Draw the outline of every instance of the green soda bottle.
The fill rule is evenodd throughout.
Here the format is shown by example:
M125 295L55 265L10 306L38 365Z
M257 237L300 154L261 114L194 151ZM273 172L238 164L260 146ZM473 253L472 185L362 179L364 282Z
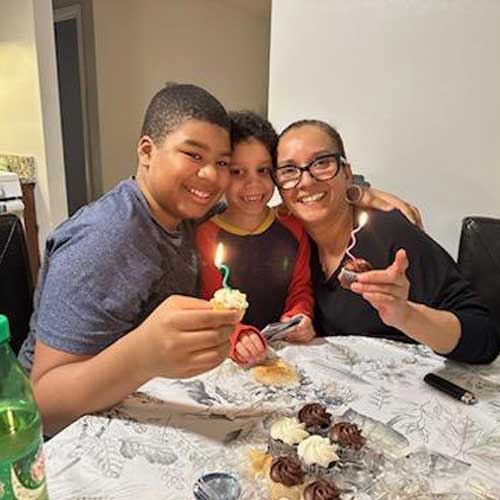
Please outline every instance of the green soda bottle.
M43 440L41 418L32 394L29 381L9 345L10 336L8 320L5 316L0 315L0 500L48 500L46 487L43 457Z

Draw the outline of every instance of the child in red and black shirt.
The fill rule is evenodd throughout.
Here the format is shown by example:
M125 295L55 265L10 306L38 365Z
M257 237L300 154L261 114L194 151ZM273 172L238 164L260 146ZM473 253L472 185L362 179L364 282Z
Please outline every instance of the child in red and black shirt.
M271 124L266 120L251 112L231 113L233 151L230 169L231 181L226 193L227 209L198 227L196 237L201 260L202 298L210 299L215 291L222 286L221 274L213 263L218 242L224 244L224 262L230 269L229 285L247 294L249 307L244 318L245 323L261 329L268 323L287 320L298 315L302 316L300 323L288 332L286 340L294 342L307 342L316 335L312 326L313 299L310 276L309 261L310 252L307 234L299 222L294 217L279 215L267 205L275 191L271 175L272 165L277 136ZM242 357L247 357L241 342Z

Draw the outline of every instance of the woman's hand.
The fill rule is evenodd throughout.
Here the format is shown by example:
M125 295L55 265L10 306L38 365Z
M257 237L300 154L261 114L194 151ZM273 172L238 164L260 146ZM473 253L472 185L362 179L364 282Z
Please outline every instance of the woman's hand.
M423 222L418 208L393 195L373 188L362 189L360 201L353 202L355 205L364 208L371 208L386 211L397 209L402 212L404 216L423 230Z
M286 341L294 343L306 343L312 340L316 335L316 333L313 327L311 319L305 315L287 316L285 315L280 318L282 322L288 321L297 316L299 316L301 319L300 323L290 329L287 334L285 338Z
M378 312L380 317L385 324L403 330L410 311L408 299L410 286L406 273L408 266L408 258L404 249L400 249L396 254L394 261L389 267L383 270L378 270L365 272L358 275L358 280L351 285L351 291L359 294L373 306Z

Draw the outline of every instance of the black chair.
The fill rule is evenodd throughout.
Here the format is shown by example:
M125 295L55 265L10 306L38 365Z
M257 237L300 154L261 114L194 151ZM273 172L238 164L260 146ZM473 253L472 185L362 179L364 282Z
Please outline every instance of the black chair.
M458 258L458 265L463 275L467 279L489 308L492 315L500 326L500 220L486 217L467 217L463 219Z
M29 331L29 322L33 307L32 299L33 295L33 285L24 231L20 218L12 214L0 214L0 314L6 315L9 319L11 335L11 346L16 354L19 350Z

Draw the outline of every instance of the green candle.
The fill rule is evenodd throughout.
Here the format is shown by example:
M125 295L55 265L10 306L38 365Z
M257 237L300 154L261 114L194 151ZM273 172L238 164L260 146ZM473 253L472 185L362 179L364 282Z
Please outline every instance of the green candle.
M228 284L229 274L230 272L228 266L224 264L221 264L218 268L221 273L223 276L223 281L222 283L223 287L228 288L230 288Z
M223 276L223 280L222 284L224 288L230 288L228 282L230 271L227 265L223 263L224 253L224 248L222 243L219 243L217 247L216 254L214 261L215 264Z

